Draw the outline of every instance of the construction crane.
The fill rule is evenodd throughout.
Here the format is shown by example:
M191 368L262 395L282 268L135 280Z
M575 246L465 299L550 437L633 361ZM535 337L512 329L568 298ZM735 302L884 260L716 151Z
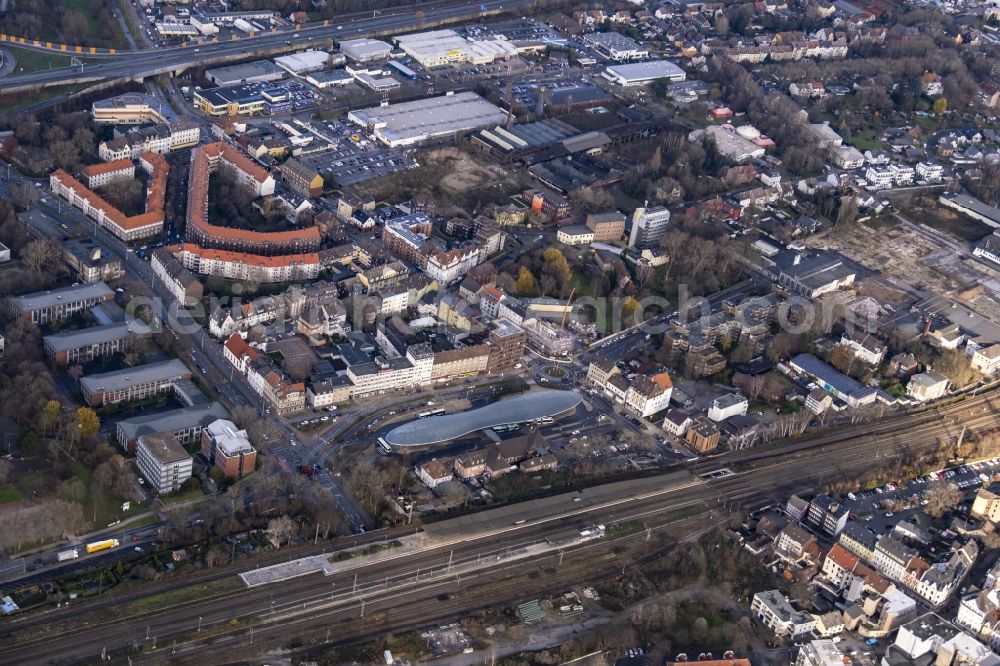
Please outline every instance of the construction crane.
M571 293L567 301L566 307L561 321L560 328L565 328L566 320L571 308L570 309L572 299L575 294L575 286L571 291Z

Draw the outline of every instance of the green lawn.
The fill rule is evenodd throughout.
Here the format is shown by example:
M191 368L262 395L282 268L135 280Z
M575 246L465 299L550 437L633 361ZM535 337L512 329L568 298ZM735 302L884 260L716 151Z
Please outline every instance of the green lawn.
M870 150L879 150L885 148L885 144L877 140L873 130L867 130L854 134L849 141L849 144L861 151Z
M89 7L89 0L61 0L61 4L67 12L76 11L88 19L88 30L84 40L84 46L106 46L122 48L127 47L127 42L121 32L121 27L118 20L113 19L107 22L103 22L100 16L94 16ZM116 7L114 11L121 11Z
M200 498L204 496L203 492L199 487L191 490L168 495L161 496L160 499L164 504L172 504Z
M11 485L0 487L0 504L18 501L24 498L15 486Z

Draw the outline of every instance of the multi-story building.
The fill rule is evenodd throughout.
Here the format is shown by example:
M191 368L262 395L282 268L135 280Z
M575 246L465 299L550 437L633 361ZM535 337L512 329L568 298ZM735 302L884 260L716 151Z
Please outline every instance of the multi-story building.
M425 213L419 212L403 216L392 218L386 221L382 234L382 240L387 250L395 257L422 266L426 259L421 253L421 248L432 233L433 227L431 220Z
M593 242L612 242L620 240L624 234L625 230L625 216L617 211L611 211L609 212L588 214L586 221L586 226L593 231Z
M558 242L571 246L580 245L587 245L593 242L595 238L595 233L590 227L583 225L569 225L557 228L557 238Z
M854 521L849 521L838 535L838 543L851 552L866 562L872 562L878 537L875 533L862 523Z
M810 501L809 508L805 518L806 522L820 529L828 535L835 536L843 530L849 517L849 510L827 494L821 493Z
M893 182L893 173L890 167L886 166L869 166L865 173L865 179L870 186L876 189L886 189L891 187Z
M655 207L653 208L637 208L633 213L629 235L629 247L636 248L649 248L658 246L669 227L670 211L663 207Z
M222 142L200 146L192 152L191 167L188 185L187 224L186 239L203 247L267 255L310 253L318 250L321 242L321 233L316 226L277 232L261 232L230 228L212 224L207 220L208 202L208 184L210 174L218 168L223 168L236 177L237 183L256 197L272 195L275 189L274 179L269 173L235 148Z
M445 250L433 248L427 253L423 269L427 275L442 285L446 285L460 281L468 272L483 260L483 254L479 246L472 244Z
M668 409L663 422L662 426L665 431L677 437L684 437L692 422L690 416L684 411L677 409Z
M698 453L706 453L715 450L718 446L720 440L721 434L718 428L708 419L700 418L693 421L688 428L685 436L685 440L688 446Z
M745 396L738 393L732 393L721 396L713 401L707 412L708 418L715 422L719 422L734 416L741 416L746 415L749 403Z
M408 347L404 356L391 359L380 359L372 362L348 366L347 376L354 385L353 397L361 397L383 393L406 387L425 385L430 382L433 373L434 353L427 345L413 345Z
M191 371L179 360L170 360L137 366L116 371L85 376L79 382L86 403L92 406L99 406L126 401L138 400L174 390L175 385L180 381L191 377Z
M160 233L163 228L166 185L170 165L158 153L143 153L140 157L140 165L150 176L146 191L145 212L131 216L127 216L63 170L57 169L50 174L50 188L56 196L61 197L123 241L133 241ZM107 178L124 173L125 168L120 166L106 172L94 169L92 181L99 183L111 182ZM107 163L113 165L121 163Z
M816 539L807 531L795 524L789 524L779 533L775 543L774 555L791 562L797 562L805 556L808 548L816 543Z
M963 597L960 603L955 619L956 624L968 630L972 635L985 642L995 651L1000 649L1000 591L994 589L974 590Z
M170 123L159 123L155 125L131 130L99 144L98 153L102 160L109 161L127 159L138 159L143 152L165 153L190 147L198 144L200 140L200 127L192 121L181 120Z
M663 372L651 376L637 375L631 382L625 396L625 407L634 411L642 418L646 418L662 411L668 407L673 388L671 379L667 373Z
M450 350L435 352L434 357L431 377L431 381L446 381L457 377L473 375L486 371L490 349L488 345L471 345Z
M992 484L988 487L980 488L973 502L971 509L972 516L983 518L993 523L1000 523L1000 487L996 484Z
M878 366L884 358L887 351L887 346L882 340L869 333L853 331L843 333L840 343L850 348L855 359L872 366Z
M94 189L101 187L118 180L132 180L135 176L135 166L131 159L127 158L83 167L81 172L89 188Z
M514 367L521 361L528 336L526 331L519 326L504 318L493 320L487 341L489 349L486 371L492 375Z
M248 474L254 471L256 463L256 451L250 443L248 438L247 431L239 429L231 421L224 419L218 419L204 428L201 434L201 451L206 460L215 468L220 470L226 478L232 478Z
M923 161L917 164L915 168L916 175L919 179L929 183L933 183L940 182L943 178L943 168L940 164Z
M139 335L148 334L148 328L137 321L102 325L80 330L68 330L44 337L43 342L46 353L56 364L63 365L78 363L83 364L99 358L125 351L128 345Z
M908 396L922 402L938 399L945 396L947 392L949 383L948 379L944 376L938 373L931 371L923 373L919 373L912 376L906 386L906 391Z
M202 247L191 242L165 248L174 255L186 269L198 274L215 276L239 280L267 283L312 280L317 278L322 267L318 254L314 252L273 256L269 256Z
M136 464L141 474L158 494L168 494L177 490L191 477L193 460L182 445L168 432L146 434L139 436L136 447Z
M247 370L247 378L249 386L269 404L277 414L284 416L304 411L306 396L304 383L293 381L271 363L267 357L261 356L250 361Z
M152 253L151 268L154 274L162 283L173 297L182 305L189 306L200 301L204 293L203 286L197 277L181 264L166 248L158 248Z
M620 370L615 362L602 356L597 356L591 362L588 368L587 379L591 385L599 387L603 389L612 375L618 374Z
M196 405L153 414L143 414L120 420L116 423L116 441L128 454L134 454L138 437L145 434L158 433L169 433L179 442L184 445L199 441L203 428L213 421L227 416L226 410L220 403L212 402L207 404Z
M1000 344L994 344L986 347L976 348L970 360L973 367L986 376L992 376L1000 366Z
M95 282L12 297L8 301L11 314L28 320L37 325L59 322L72 317L95 305L114 299L114 292L103 282Z
M92 102L91 114L96 124L132 124L161 123L174 121L175 114L168 104L151 95L136 93L128 93L111 98Z
M296 192L307 198L319 196L323 192L324 180L320 174L295 158L291 158L281 165L280 170L285 184Z
M124 277L124 266L122 260L103 245L96 241L89 238L85 237L65 240L61 244L63 259L70 269L74 271L82 282L112 281Z
M795 609L786 598L777 590L768 590L754 595L751 605L751 610L762 623L778 637L793 639L811 633L815 626L815 620L812 615Z
M317 381L311 381L307 388L307 400L310 407L314 409L323 409L348 402L353 394L354 386L347 377L336 377Z

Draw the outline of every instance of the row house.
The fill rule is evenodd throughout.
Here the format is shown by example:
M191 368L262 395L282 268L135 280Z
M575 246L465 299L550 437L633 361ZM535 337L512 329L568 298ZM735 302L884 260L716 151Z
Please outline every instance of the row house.
M268 256L202 247L192 243L184 243L166 248L189 270L198 274L259 283L270 283L312 280L317 278L322 267L318 254L314 252L272 256Z
M265 356L261 356L250 361L247 367L247 378L249 386L279 415L284 416L303 411L305 407L305 383L292 381Z
M262 355L262 352L247 343L245 339L238 333L233 333L226 341L223 346L223 356L240 374L246 376L250 363Z
M210 315L209 322L209 331L212 336L218 338L227 338L236 331L247 331L255 326L270 324L285 318L287 310L284 301L277 297L262 297L249 302L235 304L230 308L219 308Z

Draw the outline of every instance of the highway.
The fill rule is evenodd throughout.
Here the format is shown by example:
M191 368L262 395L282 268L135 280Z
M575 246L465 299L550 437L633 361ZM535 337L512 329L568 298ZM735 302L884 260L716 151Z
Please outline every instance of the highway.
M339 40L382 34L400 33L418 29L413 12L421 11L427 25L473 19L482 15L481 6L491 13L530 4L522 0L488 0L455 4L432 4L390 9L374 17L367 14L333 21L326 27L322 23L306 25L297 30L293 26L279 31L220 42L138 50L104 55L101 62L28 73L0 79L0 91L71 84L80 82L123 79L138 80L161 73L170 72L178 73L193 65L201 66L248 57L257 52L276 50L301 50L327 38Z
M40 622L59 619L60 611L12 620L0 633L6 656L18 663L73 662L97 657L105 648L116 662L157 663L170 659L170 649L205 658L237 643L244 646L249 625L265 622L273 614L283 613L282 622L271 625L275 631L318 625L330 629L332 639L348 638L357 626L336 622L357 614L362 596L374 607L414 594L423 595L425 613L401 617L392 629L434 622L450 615L449 603L432 603L443 587L431 571L459 586L447 568L461 565L470 571L461 577L468 582L476 576L473 559L495 558L483 574L498 577L497 567L523 547L544 540L561 540L582 527L637 521L652 525L678 511L693 512L706 520L725 509L755 508L786 499L790 493L816 489L829 481L856 478L871 469L873 459L888 462L918 456L956 440L963 424L976 431L1000 426L1000 415L996 409L1000 391L994 390L953 404L825 432L807 439L786 441L699 461L690 466L687 481L683 471L651 479L660 482L660 490L649 491L648 479L590 488L604 500L575 502L573 493L428 525L426 537L438 539L441 544L385 561L363 564L326 578L315 574L249 590L228 591L177 607L163 607L115 619L113 632L96 619L84 628L32 634L32 627L41 632ZM509 589L509 596L491 596L475 601L481 607L526 598L545 585L544 576L536 583L524 582ZM159 640L157 652L140 658L139 647L152 648L144 636L149 625ZM697 477L718 469L729 469L729 475L703 482ZM521 574L539 565L519 563ZM196 629L199 619L206 636L199 640ZM164 650L168 638L180 645ZM567 544L567 553L581 547Z

